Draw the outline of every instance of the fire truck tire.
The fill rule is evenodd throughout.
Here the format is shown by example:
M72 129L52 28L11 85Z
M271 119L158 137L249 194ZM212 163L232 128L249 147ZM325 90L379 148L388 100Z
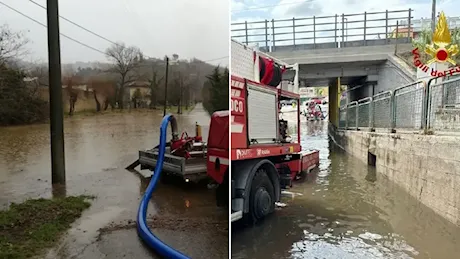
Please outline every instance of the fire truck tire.
M261 168L262 169L258 169L253 178L251 185L249 206L250 208L249 212L251 217L252 217L252 221L256 222L262 219L274 211L276 198L275 194L274 187L267 174L265 170Z
M219 185L218 186L216 190L216 202L218 207L223 207L228 206L229 200L229 195L228 176L227 174L224 178L224 181Z

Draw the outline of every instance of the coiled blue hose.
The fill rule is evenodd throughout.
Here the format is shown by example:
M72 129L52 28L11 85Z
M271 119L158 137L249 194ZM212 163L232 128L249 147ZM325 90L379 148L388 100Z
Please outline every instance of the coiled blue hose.
M167 128L170 121L173 120L175 125L176 124L175 119L172 115L166 115L163 119L161 123L160 130L160 134L159 153L158 158L152 178L141 200L138 211L137 220L137 226L138 234L143 241L151 248L163 257L170 259L188 259L189 257L174 249L168 246L155 236L149 228L146 223L147 209L149 201L160 177L162 171L164 159L166 144Z

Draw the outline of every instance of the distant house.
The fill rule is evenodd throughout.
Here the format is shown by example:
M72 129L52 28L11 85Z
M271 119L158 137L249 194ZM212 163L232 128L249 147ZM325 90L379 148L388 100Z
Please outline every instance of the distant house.
M131 102L134 107L145 107L149 105L150 101L150 90L149 85L151 84L147 81L134 81L127 85L127 92L125 98L130 104ZM136 102L135 104L132 102Z
M25 77L24 76L23 81L28 83L29 82L33 82L39 79L37 78L39 77Z
M409 31L409 33L411 38L417 38L421 31L427 28L429 29L431 26L431 19L424 18L420 19L412 19L411 22L410 32L409 29L407 20L402 20L398 21L399 25L399 28L395 29L389 34L389 38L395 38L398 36L400 37L398 38L407 37ZM460 17L447 17L447 22L450 30L460 29Z
M74 85L73 84L72 89L77 90L92 92L93 90L92 88L85 84L80 84L82 85ZM67 89L67 85L66 85L61 86L65 89L66 87Z
M408 36L408 32L410 36L410 38L417 38L419 34L421 31L414 30L414 28L410 28L410 31L408 27L404 27L400 28L395 28L390 35L389 38L403 38Z

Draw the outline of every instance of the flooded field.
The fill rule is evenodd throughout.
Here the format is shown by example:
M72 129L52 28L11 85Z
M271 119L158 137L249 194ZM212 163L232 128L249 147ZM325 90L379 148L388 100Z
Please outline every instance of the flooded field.
M126 171L125 167L137 159L139 149L151 148L158 143L160 123L163 115L162 110L156 111L137 111L71 118L65 121L65 148L67 185L65 192L69 195L87 194L96 196L92 206L74 226L62 243L49 253L48 257L81 258L151 258L156 256L145 248L137 236L135 220L140 199L149 181L132 172ZM193 258L228 258L228 211L216 207L214 191L202 186L190 186L159 185L149 205L149 222L155 234L170 245ZM49 125L33 125L28 126L0 128L0 207L5 208L12 202L20 202L28 198L52 197L50 162ZM210 118L199 103L192 112L184 114L178 118L179 130L185 130L194 136L195 122L204 125L203 134L206 139ZM210 244L219 244L219 247L203 247Z
M316 148L320 150L320 167L305 180L295 183L290 195L284 195L281 201L288 205L284 208L280 208L271 216L261 223L251 227L232 229L232 258L239 258L400 258L458 258L460 254L460 229L436 214L403 191L394 183L382 176L376 175L375 169L347 155L327 139L327 122L301 122L302 147L306 149Z

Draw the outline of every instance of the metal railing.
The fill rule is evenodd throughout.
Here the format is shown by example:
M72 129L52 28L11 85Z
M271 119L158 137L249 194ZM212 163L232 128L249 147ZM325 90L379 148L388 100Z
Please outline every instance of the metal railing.
M460 75L441 78L440 77L431 79L428 84L424 81L419 81L408 84L392 90L382 92L370 97L368 97L342 105L339 109L339 128L342 129L375 131L377 129L384 129L394 132L402 130L418 131L422 129L424 133L443 132L460 132Z
M426 120L427 128L433 131L441 131L445 132L460 131L460 74L438 83L434 80L430 80L430 85L428 93L429 98L427 104L427 111L428 111Z
M269 52L284 46L292 46L305 49L326 48L337 48L370 45L381 45L383 44L411 42L411 29L412 10L403 10L379 12L369 12L353 14L345 14L330 16L316 16L305 18L277 19L248 22L231 23L231 37L240 42L247 44L256 44L264 51ZM395 37L393 32L396 28L398 21L404 21L407 32L407 37Z
M412 19L412 25L411 25L414 31L420 31L427 28L430 29L431 27L431 18L424 18L420 19ZM449 29L453 30L454 29L460 28L460 17L447 17L446 16ZM399 25L407 27L407 20L401 20L400 22L399 20Z

